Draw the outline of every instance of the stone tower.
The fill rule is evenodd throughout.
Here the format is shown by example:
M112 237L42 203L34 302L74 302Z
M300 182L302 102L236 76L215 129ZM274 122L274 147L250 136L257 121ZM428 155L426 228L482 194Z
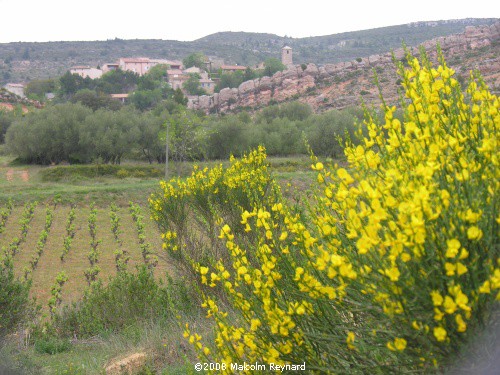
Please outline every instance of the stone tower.
M288 46L284 46L282 49L281 60L284 65L288 67L293 65L292 48Z

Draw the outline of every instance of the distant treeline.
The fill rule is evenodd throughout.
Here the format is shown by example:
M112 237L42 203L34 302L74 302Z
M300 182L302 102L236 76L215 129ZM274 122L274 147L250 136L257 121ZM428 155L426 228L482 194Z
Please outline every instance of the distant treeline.
M187 110L183 106L170 103L165 107L158 107L148 112L141 112L127 106L115 111L103 108L95 111L79 103L56 104L22 116L5 118L8 128L5 135L5 150L18 157L20 161L33 164L86 163L94 162L118 164L125 158L152 162L164 162L166 153L166 129L169 134L169 157L175 161L225 159L232 155L238 156L257 145L264 145L269 155L287 155L307 153L306 141L317 155L339 157L343 154L340 142L347 136L354 134L356 124L362 117L362 111L354 108L341 111L335 110L315 115L307 104L293 102L288 104L269 106L252 116L246 112L218 117L205 115Z

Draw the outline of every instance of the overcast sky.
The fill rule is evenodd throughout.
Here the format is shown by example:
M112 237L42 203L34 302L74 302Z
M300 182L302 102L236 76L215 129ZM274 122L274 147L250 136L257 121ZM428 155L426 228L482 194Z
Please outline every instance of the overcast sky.
M420 0L416 1L374 0L329 0L325 1L307 0L286 1L258 0L243 1L213 0L142 1L90 0L75 1L67 0L0 0L0 42L38 41L101 40L118 38L127 39L164 39L189 41L220 31L266 32L284 36L301 37L325 35L421 21L466 18L500 18L500 0Z

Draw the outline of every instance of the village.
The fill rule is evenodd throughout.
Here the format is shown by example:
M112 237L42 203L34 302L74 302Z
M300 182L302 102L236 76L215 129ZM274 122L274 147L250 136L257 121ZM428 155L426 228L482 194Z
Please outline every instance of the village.
M263 62L253 67L249 67L240 65L227 65L206 57L202 67L195 66L185 67L182 61L176 60L158 59L146 57L123 57L112 63L107 63L100 66L94 67L86 65L74 65L67 70L72 74L80 75L83 78L98 79L109 72L118 70L132 72L140 76L146 75L154 66L162 66L166 72L165 77L168 84L173 90L179 89L189 98L193 96L185 89L185 83L193 76L197 78L202 92L208 95L214 94L216 86L220 79L220 75L226 73L244 72L249 68L258 70L264 68ZM6 90L22 98L26 97L25 93L26 83L7 83L4 87ZM288 67L293 66L293 61L292 48L288 46L284 46L281 50L281 61L284 67ZM111 98L119 101L125 103L129 97L129 93L120 92L111 94ZM54 95L52 93L45 96L48 100L53 99Z

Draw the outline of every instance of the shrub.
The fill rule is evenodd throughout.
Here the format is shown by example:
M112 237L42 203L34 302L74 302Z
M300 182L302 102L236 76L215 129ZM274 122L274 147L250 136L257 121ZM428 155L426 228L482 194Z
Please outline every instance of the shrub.
M36 339L34 345L35 351L41 354L48 354L52 355L68 351L71 349L71 342L67 339L62 339L52 336L47 335L40 338Z
M120 178L121 179L128 177L129 177L129 172L127 170L121 169L116 172L116 177Z
M216 238L217 223L223 220L233 226L237 226L241 219L241 214L258 204L265 205L276 200L274 194L279 194L277 184L270 177L263 147L260 147L241 160L231 157L230 166L226 169L220 165L210 170L206 168L202 170L195 169L190 177L184 180L179 178L166 182L160 182L161 190L153 195L150 199L152 214L163 232L164 242L163 246L178 263L179 267L189 274L193 272L192 264L206 263L222 257L227 260L227 253L222 245ZM253 233L246 233L243 228L239 232L249 243L255 240Z
M29 298L30 282L23 282L15 278L13 268L13 263L10 255L4 255L4 259L0 261L0 339L17 328L22 323L26 323L26 318L30 318L30 314L33 310Z
M204 288L204 306L216 326L216 339L210 344L188 326L184 334L198 351L203 361L225 363L230 374L230 363L246 363L306 364L308 371L346 373L401 373L436 370L482 326L493 301L499 298L500 272L498 265L498 222L499 160L496 152L499 143L500 103L477 75L473 74L465 97L452 71L441 58L439 68L433 68L423 53L421 62L409 55L406 60L410 70L399 62L398 67L408 102L403 101L404 122L394 118L395 107L383 106L385 115L382 121L367 111L365 123L368 133L357 146L349 142L345 151L349 167L325 166L313 157L313 168L317 173L317 182L310 209L300 214L277 194L267 196L256 194L250 208L239 205L230 194L225 195L225 207L240 207L242 220L228 222L220 215L219 239L225 242L227 253L222 253L223 259L195 265ZM172 214L169 206L158 199L152 207L156 220ZM186 194L178 186L164 184L164 193L172 197ZM191 191L199 191L206 179L192 181ZM209 188L203 198L209 201L217 195ZM215 292L224 288L229 306ZM272 184L273 178L263 170L262 179ZM246 178L240 189L248 188L254 179ZM263 149L250 157L264 159ZM248 241L248 233L252 234L253 242ZM208 240L215 241L210 231ZM250 163L244 157L241 164Z
M101 281L95 281L85 293L83 298L80 302L63 308L62 312L54 316L54 328L61 334L82 337L119 331L126 327L145 321L163 318L171 316L171 301L178 299L177 292L171 290L155 279L153 275L145 266L140 266L136 274L123 271L118 273L115 277L110 279L108 284L104 286ZM185 309L187 306L176 306L180 309ZM180 289L182 293L186 293L184 289Z
M149 177L154 178L162 176L164 172L161 167L147 166L132 166L134 165L124 166L104 164L98 164L94 165L83 165L57 166L44 169L39 172L43 181L52 181L69 180L76 177L92 179L98 177L115 177L122 178L131 177L144 178Z

